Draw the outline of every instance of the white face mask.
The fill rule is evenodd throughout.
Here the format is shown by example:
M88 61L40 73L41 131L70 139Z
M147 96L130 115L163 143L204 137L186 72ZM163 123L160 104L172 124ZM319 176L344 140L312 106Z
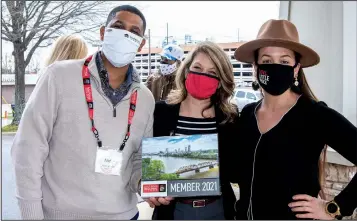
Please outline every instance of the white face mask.
M104 40L102 46L102 50L105 56L113 66L118 67L122 67L131 63L134 59L139 48L143 38L125 30L119 29L109 28L105 28Z
M171 65L167 64L160 64L160 70L162 75L167 75L171 74L176 71L177 67L175 62L174 64Z

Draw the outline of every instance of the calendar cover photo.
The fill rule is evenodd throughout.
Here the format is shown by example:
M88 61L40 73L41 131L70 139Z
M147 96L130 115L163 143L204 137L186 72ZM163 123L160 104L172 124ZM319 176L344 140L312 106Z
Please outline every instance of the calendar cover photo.
M219 179L218 150L218 138L217 134L208 134L206 135L174 136L147 138L143 139L142 146L142 170L141 193L141 197L163 197L168 196L175 197L204 196L221 195Z

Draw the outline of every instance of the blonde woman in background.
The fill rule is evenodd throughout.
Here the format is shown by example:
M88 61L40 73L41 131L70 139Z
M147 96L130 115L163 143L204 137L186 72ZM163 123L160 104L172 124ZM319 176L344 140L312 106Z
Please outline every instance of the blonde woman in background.
M86 43L82 37L78 35L66 35L58 38L55 43L52 49L49 57L46 62L45 66L49 66L50 65L56 61L66 60L77 59L82 59L86 57L88 53L88 48Z

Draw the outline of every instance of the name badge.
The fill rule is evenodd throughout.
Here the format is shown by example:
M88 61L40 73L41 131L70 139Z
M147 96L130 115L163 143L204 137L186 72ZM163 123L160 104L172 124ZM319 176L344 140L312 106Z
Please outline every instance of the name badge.
M122 152L117 150L102 148L97 147L97 150L95 166L95 172L107 175L114 175L119 176L122 163Z

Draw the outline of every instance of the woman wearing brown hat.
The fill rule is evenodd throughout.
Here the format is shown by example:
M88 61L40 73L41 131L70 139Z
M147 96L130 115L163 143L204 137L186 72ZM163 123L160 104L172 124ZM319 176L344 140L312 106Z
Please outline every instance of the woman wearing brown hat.
M327 144L351 162L357 165L357 128L338 112L317 101L308 84L302 69L319 63L319 56L315 51L300 43L296 27L287 20L269 20L260 28L257 39L246 43L239 47L235 53L235 58L240 61L253 64L255 69L256 77L264 95L262 100L248 105L243 108L239 122L239 142L236 155L238 163L235 173L235 180L240 186L240 200L235 203L236 219L294 219L298 218L313 219L340 219L344 216L350 216L357 206L357 176L355 176L346 188L331 201L325 201L320 181L323 181L323 162ZM322 160L319 164L320 155Z

